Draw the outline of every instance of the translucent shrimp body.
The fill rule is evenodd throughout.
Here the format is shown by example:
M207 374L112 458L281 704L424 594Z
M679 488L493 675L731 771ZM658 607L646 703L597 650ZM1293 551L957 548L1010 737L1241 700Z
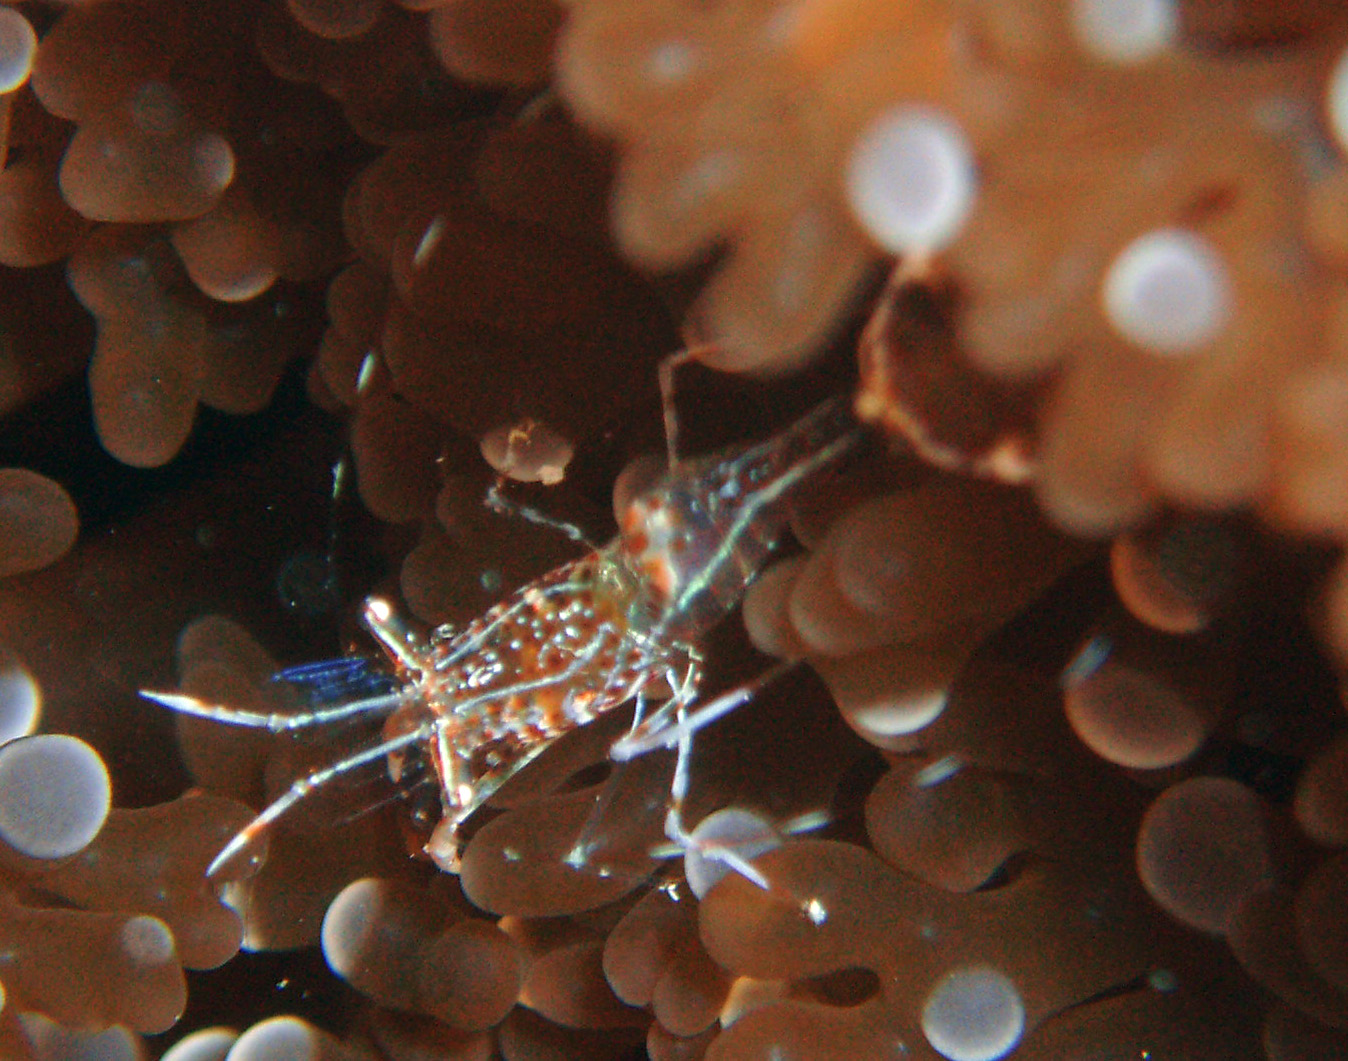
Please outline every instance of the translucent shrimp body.
M632 500L623 513L617 545L628 567L636 572L653 617L652 634L697 641L734 608L778 544L787 520L786 502L794 489L849 450L861 436L845 400L837 398L824 403L776 436L742 450L677 463L658 484Z
M637 697L638 721L626 741L629 757L638 747L681 746L673 800L680 801L690 736L662 738L696 700L700 677L698 641L737 604L770 555L786 523L785 503L793 490L848 451L861 435L841 397L822 405L768 441L727 453L678 464L655 486L632 501L622 516L618 538L530 583L463 628L440 627L424 640L406 630L383 600L367 600L363 620L391 658L395 673L382 681L351 660L300 668L278 676L320 690L324 706L292 717L243 712L172 694L146 694L173 709L234 724L289 731L363 713L388 713L380 742L297 781L222 851L210 870L215 872L250 847L266 827L320 785L383 757L395 782L409 776L408 756L419 751L438 780L442 817L425 848L448 871L458 868L462 824L503 784L562 735ZM644 694L657 688L669 698L646 720L639 719ZM676 811L667 832L684 839ZM347 681L356 692L342 697Z
M691 665L692 649L678 642L653 642L630 617L643 612L641 586L625 563L617 540L532 582L459 631L441 627L423 644L395 627L383 601L367 601L365 623L395 658L402 683L401 703L383 727L387 744L413 733L438 777L443 816L426 849L443 868L457 870L461 824L510 777L562 735L639 694L653 678L685 673ZM390 772L396 781L403 777L402 751L390 754Z

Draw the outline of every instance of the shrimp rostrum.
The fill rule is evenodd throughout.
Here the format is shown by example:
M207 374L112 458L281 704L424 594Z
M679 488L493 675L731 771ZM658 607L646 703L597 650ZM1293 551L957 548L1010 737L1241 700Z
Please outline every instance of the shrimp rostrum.
M827 401L769 440L709 457L677 461L657 484L629 501L614 540L526 585L463 627L440 626L425 638L411 633L382 598L367 599L362 621L390 659L391 673L374 675L359 658L295 668L280 677L321 691L320 706L291 715L238 710L178 694L144 694L175 710L225 723L286 732L361 716L385 716L380 740L298 780L237 835L213 861L212 875L247 851L270 825L317 788L382 759L396 782L405 776L410 755L421 753L437 780L441 817L425 848L444 869L457 872L465 823L503 784L565 734L632 700L637 704L632 728L609 752L618 761L658 748L678 749L665 827L670 840L685 850L694 842L683 826L682 811L694 733L747 699L758 683L700 703L702 670L698 642L733 609L769 558L786 524L786 503L794 490L851 449L861 436L844 397ZM731 868L762 884L752 867L728 850L722 857Z

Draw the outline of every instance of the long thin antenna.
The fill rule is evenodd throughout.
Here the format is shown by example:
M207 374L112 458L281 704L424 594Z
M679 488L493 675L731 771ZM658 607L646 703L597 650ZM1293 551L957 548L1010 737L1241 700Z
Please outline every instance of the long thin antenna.
M428 722L412 730L369 747L295 781L285 793L275 800L232 838L207 868L207 877L216 876L230 863L251 846L264 831L288 811L315 791L338 778L367 764L385 758L395 751L429 738L434 728L434 722Z
M314 710L290 714L275 712L260 712L209 703L187 694L165 693L141 690L141 696L179 713L232 725L265 730L274 733L290 732L324 725L363 714L388 711L398 706L406 696L401 690Z

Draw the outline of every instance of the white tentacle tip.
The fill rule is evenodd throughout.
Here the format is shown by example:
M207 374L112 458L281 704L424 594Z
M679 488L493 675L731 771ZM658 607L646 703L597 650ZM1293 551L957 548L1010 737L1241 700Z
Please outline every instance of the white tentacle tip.
M1174 44L1179 32L1179 12L1176 0L1073 0L1071 10L1073 30L1082 47L1097 58L1111 63L1123 65L1143 62L1162 54Z
M1174 356L1187 354L1217 338L1232 316L1233 298L1225 264L1220 254L1206 239L1191 231L1173 228L1154 230L1136 238L1118 254L1105 273L1102 296L1106 317L1122 336L1154 354Z
M846 173L846 192L853 212L872 240L893 253L926 255L942 248L958 235L970 211L977 186L971 145L958 124L935 108L919 105L903 105L885 112L862 132L851 152Z
M782 837L771 823L752 811L730 806L705 817L687 836L673 837L684 849L685 876L691 889L699 899L704 898L714 885L729 873L735 872L766 892L770 888L768 880L752 863L755 858L782 845Z

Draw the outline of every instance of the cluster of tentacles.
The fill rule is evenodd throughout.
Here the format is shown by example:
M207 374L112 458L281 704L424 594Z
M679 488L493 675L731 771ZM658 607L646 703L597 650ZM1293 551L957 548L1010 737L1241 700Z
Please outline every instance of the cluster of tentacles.
M1348 15L1331 0L829 0L36 0L0 6L0 1046L5 1058L349 1059L897 1057L981 1061L1086 1053L1300 1061L1348 1052L1348 753L1341 677L1348 637ZM457 878L416 857L435 802L356 777L316 794L268 834L265 854L208 882L204 866L251 812L371 734L349 726L298 739L170 716L134 699L144 685L260 712L304 710L269 678L279 663L369 650L346 623L361 592L395 594L425 624L470 619L576 550L547 520L613 533L607 507L650 473L632 458L662 445L656 366L686 343L702 363L677 377L682 443L692 450L768 434L822 392L852 387L870 450L805 491L793 511L794 550L764 573L710 652L710 691L760 672L764 652L802 665L698 738L686 820L753 861L766 889L664 841L670 754L607 762L627 719L616 714L558 743L480 816ZM296 983L318 947L335 978L275 1001L230 988L270 952L291 952ZM483 505L494 479L533 519ZM354 471L332 494L326 471L344 450Z

